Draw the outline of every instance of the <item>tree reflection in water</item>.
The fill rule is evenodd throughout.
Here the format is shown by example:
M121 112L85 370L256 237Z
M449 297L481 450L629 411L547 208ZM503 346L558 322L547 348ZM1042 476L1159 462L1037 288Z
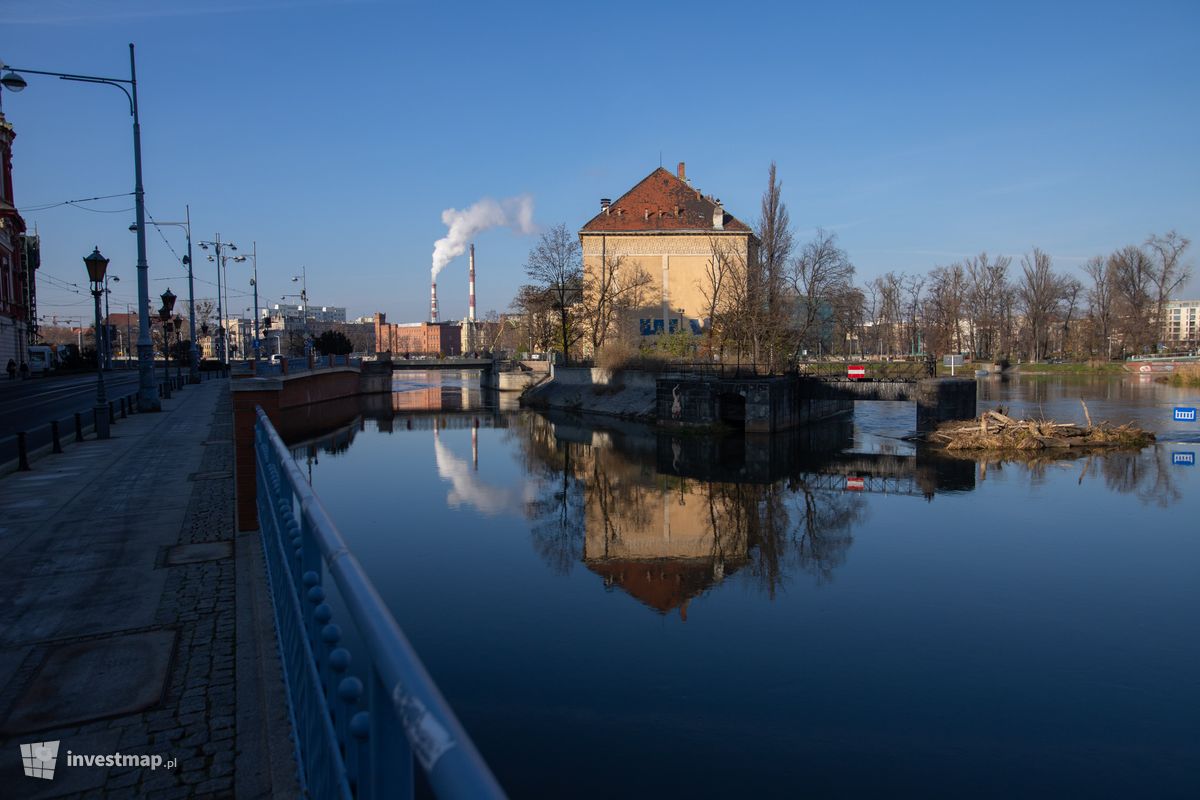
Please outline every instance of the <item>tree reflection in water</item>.
M570 417L516 416L510 429L530 473L540 478L536 499L526 505L534 547L552 569L565 575L578 562L602 577L607 588L618 587L663 614L676 610L685 618L688 603L740 569L772 599L796 575L808 575L820 585L830 581L849 553L855 526L865 521L867 505L861 492L849 491L848 479L864 476L931 501L937 492L972 491L979 481L1013 463L1033 485L1045 479L1048 469L1072 468L1062 452L1005 459L953 457L925 450L912 457L891 453L858 454L835 448L821 451L817 440L777 435L756 441L741 437L682 437L616 421L603 430ZM1110 452L1081 459L1079 481L1102 480L1112 491L1137 494L1144 502L1167 506L1181 497L1172 477L1169 450L1159 447L1136 452Z
M605 431L531 414L510 429L522 448L527 468L541 480L536 498L526 506L534 548L554 571L565 575L577 561L603 577L607 587L619 586L663 614L676 609L685 617L688 602L739 569L744 569L772 598L793 572L805 572L825 583L845 560L853 526L863 518L865 505L861 495L815 488L802 474L758 482L711 480L661 473L653 460L661 443L651 431ZM677 468L684 449L675 441L668 442L667 460Z

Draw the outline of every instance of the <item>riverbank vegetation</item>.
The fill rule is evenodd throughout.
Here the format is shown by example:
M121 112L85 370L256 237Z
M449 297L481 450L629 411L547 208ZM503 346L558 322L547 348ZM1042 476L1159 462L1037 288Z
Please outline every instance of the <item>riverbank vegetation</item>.
M888 358L964 352L974 361L1042 361L1053 355L1081 363L1155 352L1164 334L1167 303L1191 276L1185 257L1191 241L1172 230L1091 258L1080 268L1064 269L1038 246L1016 256L981 253L913 272L891 271L863 280L834 232L819 230L806 242L795 236L776 169L772 163L754 230L759 245L748 255L730 250L720 237L712 237L709 265L696 284L704 309L671 309L672 324L659 335L643 335L638 319L662 317L661 294L653 276L638 259L607 255L600 265L583 266L578 237L563 224L550 229L530 254L526 270L530 283L519 290L512 304L514 341L532 350L553 349L575 358L622 360L605 350L637 351L637 357L652 357L661 350L675 357L784 368L797 360L827 356ZM1056 371L1092 371L1081 366Z
M1174 387L1200 388L1200 365L1186 365L1180 367L1170 378L1168 382Z
M1024 374L1069 375L1076 374L1122 374L1124 371L1120 363L1094 359L1089 361L1054 363L1029 363L1018 365L1017 370Z

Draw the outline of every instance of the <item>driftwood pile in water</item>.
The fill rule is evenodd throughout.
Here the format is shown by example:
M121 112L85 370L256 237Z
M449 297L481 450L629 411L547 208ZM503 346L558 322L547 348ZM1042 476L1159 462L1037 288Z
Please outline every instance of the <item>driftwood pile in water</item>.
M1061 423L1045 420L1014 419L999 411L986 411L975 421L946 423L928 436L928 443L950 450L1014 450L1029 451L1053 448L1098 448L1103 447L1140 448L1154 441L1154 435L1129 423L1119 426L1113 426L1105 422L1093 426L1085 404L1084 411L1089 420L1086 428L1072 423Z

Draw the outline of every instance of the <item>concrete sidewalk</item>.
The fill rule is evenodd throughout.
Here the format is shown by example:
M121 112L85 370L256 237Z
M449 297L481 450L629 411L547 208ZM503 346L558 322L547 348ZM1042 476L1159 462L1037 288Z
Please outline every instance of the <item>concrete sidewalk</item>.
M113 425L111 441L88 440L34 462L34 470L0 478L0 697L0 794L6 797L294 797L299 792L258 533L234 536L233 425L228 381L218 380L188 387L163 404L163 413L134 415ZM60 742L53 781L25 776L20 743ZM74 757L116 754L162 756L163 766L84 766L68 763L68 750Z

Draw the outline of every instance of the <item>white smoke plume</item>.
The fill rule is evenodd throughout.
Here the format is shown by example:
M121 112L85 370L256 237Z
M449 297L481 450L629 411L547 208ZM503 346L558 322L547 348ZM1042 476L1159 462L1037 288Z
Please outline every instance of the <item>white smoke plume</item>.
M498 201L485 197L463 211L451 207L442 212L442 221L448 228L448 234L435 242L432 258L431 278L435 279L439 273L452 259L465 253L468 244L478 233L495 227L508 227L522 234L531 234L537 230L533 222L533 198L528 193Z

